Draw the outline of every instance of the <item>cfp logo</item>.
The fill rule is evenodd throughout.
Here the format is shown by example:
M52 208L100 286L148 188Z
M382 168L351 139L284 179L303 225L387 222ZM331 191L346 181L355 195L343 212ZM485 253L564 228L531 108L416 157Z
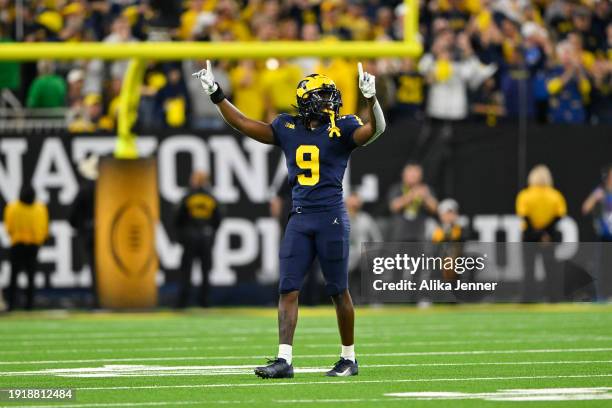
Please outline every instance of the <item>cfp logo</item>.
M154 258L155 254L153 238L154 236L154 224L152 214L148 204L143 201L137 202L131 201L126 203L118 209L113 219L110 236L110 246L113 258L120 271L127 277L142 276L146 274Z

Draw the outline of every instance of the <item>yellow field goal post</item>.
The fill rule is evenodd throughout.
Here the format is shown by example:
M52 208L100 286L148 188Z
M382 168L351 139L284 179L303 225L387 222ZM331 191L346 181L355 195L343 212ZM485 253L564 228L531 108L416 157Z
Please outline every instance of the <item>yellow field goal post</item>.
M115 152L117 158L137 158L136 137L132 132L132 128L136 121L140 95L147 60L218 59L249 59L311 57L327 58L336 57L356 58L415 57L422 53L422 46L418 38L418 22L419 0L404 0L404 41L375 42L371 41L310 42L300 41L242 42L158 42L113 44L101 43L6 43L0 44L0 61L29 61L43 59L93 59L114 60L129 59L130 63L122 84L120 97L117 129L118 137Z

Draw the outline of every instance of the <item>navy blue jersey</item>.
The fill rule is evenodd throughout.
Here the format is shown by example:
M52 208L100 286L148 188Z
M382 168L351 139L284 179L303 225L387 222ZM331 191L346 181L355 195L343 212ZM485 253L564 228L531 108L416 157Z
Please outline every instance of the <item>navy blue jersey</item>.
M340 130L340 135L330 135L330 124L325 124L312 130L307 128L299 117L286 114L281 114L271 123L276 145L281 147L285 155L288 171L288 178L292 191L293 206L309 207L332 206L340 205L343 201L342 182L350 154L357 146L353 139L353 132L363 124L356 115L348 115L339 117L336 121L336 125Z

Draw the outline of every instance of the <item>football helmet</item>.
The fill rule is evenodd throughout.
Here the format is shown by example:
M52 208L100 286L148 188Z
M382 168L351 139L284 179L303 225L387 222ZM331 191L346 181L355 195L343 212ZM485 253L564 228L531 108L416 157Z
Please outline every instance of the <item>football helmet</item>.
M341 95L335 84L329 77L319 74L311 74L299 82L296 91L296 96L298 113L305 121L316 120L326 123L330 122L333 128L335 128L335 118L339 115L339 111L342 104Z

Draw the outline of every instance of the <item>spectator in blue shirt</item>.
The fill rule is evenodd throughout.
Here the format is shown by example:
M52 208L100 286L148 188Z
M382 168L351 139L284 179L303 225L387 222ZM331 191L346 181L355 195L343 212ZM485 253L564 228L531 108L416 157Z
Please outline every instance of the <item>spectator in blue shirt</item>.
M591 90L591 85L580 59L569 42L563 41L557 47L557 57L559 61L559 65L551 70L548 76L546 84L547 90L549 94L549 117L551 123L577 124L585 122L587 117L585 106L588 102Z

